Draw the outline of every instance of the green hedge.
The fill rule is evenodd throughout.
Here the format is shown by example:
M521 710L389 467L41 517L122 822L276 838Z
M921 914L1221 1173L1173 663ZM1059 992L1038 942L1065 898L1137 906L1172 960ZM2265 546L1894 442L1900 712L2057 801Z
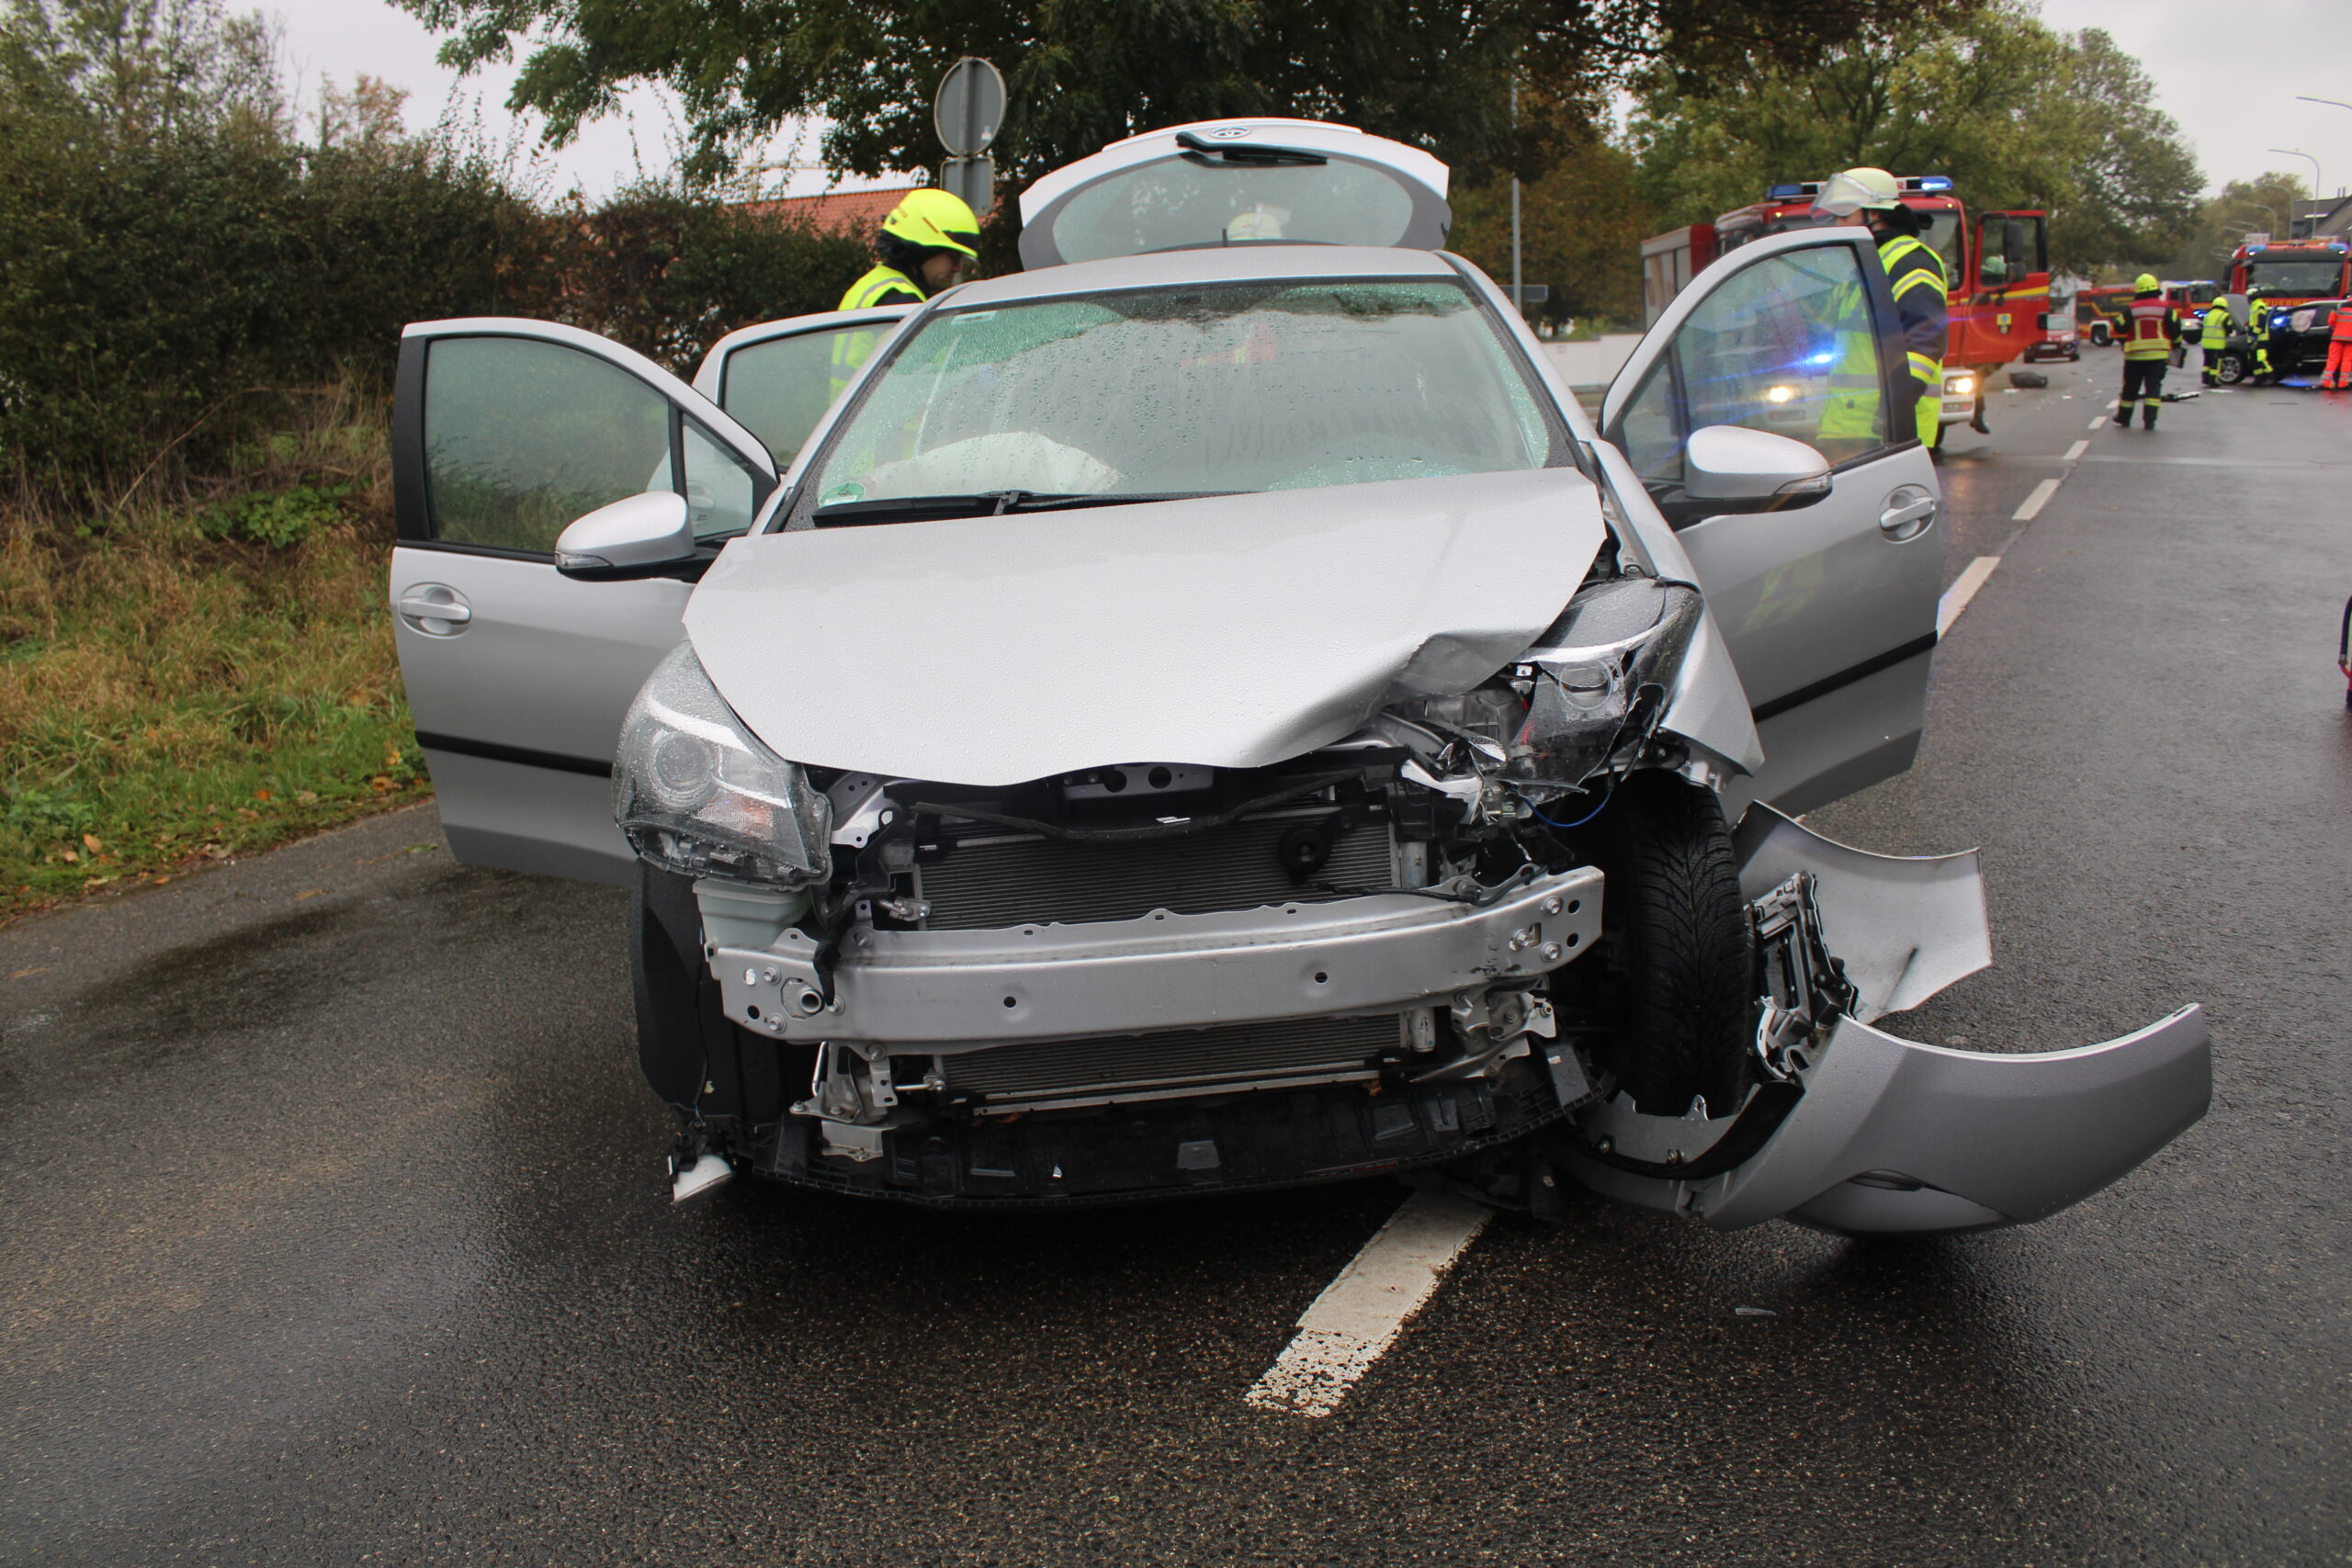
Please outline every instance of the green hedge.
M366 82L340 102L361 115L306 141L282 104L265 47L198 0L136 0L112 6L22 0L0 15L0 482L13 490L119 496L144 474L170 479L215 468L234 440L286 417L285 393L346 376L383 382L403 322L455 314L514 314L558 319L613 336L684 371L723 333L757 321L829 309L869 260L864 243L780 225L703 194L640 186L596 206L529 200L486 157L444 140L406 138L398 129L398 96Z

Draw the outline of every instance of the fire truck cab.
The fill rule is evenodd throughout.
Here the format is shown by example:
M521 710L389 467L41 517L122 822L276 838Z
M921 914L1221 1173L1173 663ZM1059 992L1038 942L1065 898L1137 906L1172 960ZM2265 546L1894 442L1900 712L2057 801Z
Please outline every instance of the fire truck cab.
M2249 233L2231 257L2229 292L2242 295L2258 285L2266 306L2284 309L2313 299L2340 298L2352 293L2352 247L2344 236L2332 235L2294 242L2273 242L2268 233Z
M2049 289L2047 213L2040 211L1996 211L1971 219L1948 175L1925 175L1899 179L1904 205L1928 217L1922 240L1944 259L1948 277L1948 332L1939 428L1970 421L1987 376L2003 365L2018 361L2042 338ZM1811 208L1821 183L1796 182L1770 186L1762 201L1723 215L1712 225L1699 225L1656 237L1643 244L1645 312L1653 321L1681 286L1716 256L1769 235L1833 221Z

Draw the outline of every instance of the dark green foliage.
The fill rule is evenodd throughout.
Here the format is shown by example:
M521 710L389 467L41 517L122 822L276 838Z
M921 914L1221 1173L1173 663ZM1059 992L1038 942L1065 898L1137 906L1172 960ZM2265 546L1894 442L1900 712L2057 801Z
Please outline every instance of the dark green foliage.
M724 332L751 322L831 308L848 280L870 264L864 243L792 229L707 197L644 186L591 209L575 200L547 210L526 197L479 152L401 130L398 94L368 79L327 93L314 127L297 127L281 105L268 38L250 23L225 21L207 0L20 0L0 12L0 489L95 493L107 503L222 468L232 446L291 417L295 400L347 374L371 386L387 382L403 323L453 315L509 314L562 319L628 343L683 372Z
M528 48L514 102L544 112L559 143L633 81L662 81L683 96L695 145L692 172L707 178L726 172L745 142L806 113L830 120L824 156L832 168L866 175L933 165L941 155L930 122L931 96L946 68L963 53L990 58L1007 75L1011 99L996 155L1009 188L1137 130L1211 117L1278 114L1335 119L1433 149L1471 177L1506 165L1532 175L1561 151L1545 121L1512 125L1511 80L1549 92L1592 91L1668 49L1689 64L1798 60L1868 22L1966 10L1973 0L1484 0L1468 6L1425 0L723 0L695 6L622 0L398 0L436 30L453 33L443 58L461 65L510 57L519 40Z

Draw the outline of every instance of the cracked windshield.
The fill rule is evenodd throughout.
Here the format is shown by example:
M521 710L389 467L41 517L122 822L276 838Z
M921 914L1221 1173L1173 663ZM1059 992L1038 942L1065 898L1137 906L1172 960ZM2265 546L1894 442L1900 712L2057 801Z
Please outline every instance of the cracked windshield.
M1267 491L1535 468L1550 459L1554 438L1525 378L1465 288L1452 281L1317 282L1148 290L941 314L897 354L827 457L818 491L819 509L897 499L1018 491L1036 495L1126 497Z

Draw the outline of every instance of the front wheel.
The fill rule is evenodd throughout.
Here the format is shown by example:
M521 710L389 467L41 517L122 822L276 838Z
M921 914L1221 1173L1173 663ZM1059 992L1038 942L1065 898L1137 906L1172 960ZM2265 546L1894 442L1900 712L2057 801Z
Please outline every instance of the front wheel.
M2221 385L2231 386L2239 385L2248 378L2249 367L2246 356L2236 351L2228 351L2222 355L2217 364L2215 373L2216 379Z
M1605 1014L1615 1033L1613 1066L1622 1088L1645 1114L1680 1115L1701 1096L1713 1116L1737 1107L1752 1083L1753 943L1724 817L1713 794L1671 774L1645 771L1626 777L1596 823L1589 849L1604 874Z

